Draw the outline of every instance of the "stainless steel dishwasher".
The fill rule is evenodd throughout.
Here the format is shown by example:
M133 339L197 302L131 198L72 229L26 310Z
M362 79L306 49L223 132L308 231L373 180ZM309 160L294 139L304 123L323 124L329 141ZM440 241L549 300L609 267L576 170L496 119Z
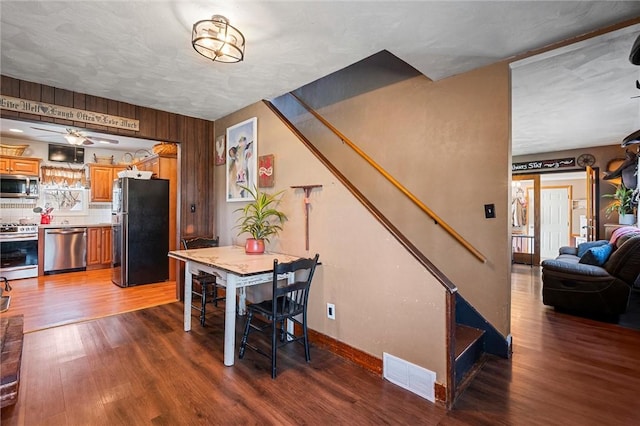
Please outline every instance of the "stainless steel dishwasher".
M83 227L67 227L65 228L53 228L45 230L44 245L44 273L46 274L71 271L86 270L86 240L87 228Z

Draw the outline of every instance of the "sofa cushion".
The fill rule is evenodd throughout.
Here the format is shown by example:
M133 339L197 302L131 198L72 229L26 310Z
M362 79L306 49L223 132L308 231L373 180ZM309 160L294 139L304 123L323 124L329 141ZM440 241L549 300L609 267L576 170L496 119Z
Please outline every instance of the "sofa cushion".
M627 240L617 249L613 253L605 264L604 267L610 274L617 277L628 284L632 285L640 273L640 235L636 235Z
M579 263L588 264L597 266L601 266L605 264L614 250L614 244L607 244L589 248L581 257Z
M616 245L616 247L620 247L626 240L636 235L640 235L640 228L633 226L624 226L614 230L610 238L609 242Z
M580 259L578 256L567 254L562 254L558 256L557 255L556 260L563 261L569 263L578 263Z
M609 241L605 240L598 240L596 241L592 241L581 243L578 246L577 255L578 257L582 257L587 251L588 250L594 247L597 247L605 245L609 243Z

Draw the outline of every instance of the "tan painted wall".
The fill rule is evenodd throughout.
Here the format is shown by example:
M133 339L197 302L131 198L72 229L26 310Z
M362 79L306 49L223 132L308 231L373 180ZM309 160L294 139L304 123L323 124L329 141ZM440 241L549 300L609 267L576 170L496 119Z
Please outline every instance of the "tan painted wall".
M216 135L224 134L226 128L252 117L258 117L258 155L275 154L275 191L287 189L281 207L289 217L282 233L268 246L268 250L311 256L318 251L322 264L316 272L310 296L309 324L311 328L379 358L387 352L436 372L438 382L445 383L446 362L445 345L445 291L386 231L273 114L261 102L216 121ZM245 236L237 237L233 228L237 215L233 211L244 203L226 203L225 198L225 166L217 166L215 170L216 228L221 238L221 244L244 243ZM305 252L303 195L302 190L292 190L289 185L320 184L324 187L311 193L310 226L310 251ZM336 320L326 319L326 302L336 304Z
M328 106L335 118L342 116L353 124L349 128L354 139L366 139L374 133L389 170L404 170L403 178L444 218L488 258L487 264L480 263L436 226L421 241L425 254L454 281L463 295L506 336L510 331L510 254L508 244L508 190L510 159L509 126L509 72L506 64L498 64L435 83L410 81L360 94L339 105ZM323 184L323 189L313 191L311 198L310 229L311 251L304 252L304 221L302 192L288 189L282 207L291 218L284 231L269 249L304 255L319 252L323 263L313 287L309 327L378 357L385 351L434 371L443 383L446 365L445 342L445 292L365 210L273 115L264 105L258 103L217 121L215 135L223 134L227 127L254 116L258 117L258 155L275 154L275 191L294 185ZM242 203L225 203L225 168L220 166L215 169L216 225L222 244L244 243L231 228L234 224L234 210ZM484 205L488 203L495 203L498 218L484 219ZM325 319L326 302L336 303L336 321ZM389 158L388 142L398 146L399 157ZM363 117L357 112L367 105L367 114ZM407 105L399 101L404 95L411 101ZM376 146L367 147L376 155Z
M300 90L301 97L402 184L488 259L484 265L420 210L407 208L399 202L383 179L366 172L365 166L358 166L349 151L338 140L333 143L334 150L341 152L347 168L360 167L359 176L348 176L392 221L458 288L461 294L505 336L510 333L510 253L508 247L509 205L506 197L509 178L510 156L509 125L509 71L505 62L434 82L423 76L408 78L383 87L354 94L348 89L356 78L348 72L338 72ZM495 203L497 219L484 219L484 204ZM370 73L378 76L383 72L381 64L375 62ZM331 155L340 162L341 155ZM335 92L344 91L341 99Z

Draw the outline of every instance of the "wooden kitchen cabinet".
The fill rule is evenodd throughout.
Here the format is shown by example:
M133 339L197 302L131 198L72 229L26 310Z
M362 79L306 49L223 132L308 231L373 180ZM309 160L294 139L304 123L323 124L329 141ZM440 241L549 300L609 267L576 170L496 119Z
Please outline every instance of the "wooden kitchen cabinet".
M112 230L111 226L93 226L87 228L87 270L109 268L111 267L112 259Z
M155 154L134 163L138 170L145 171L152 171L152 178L164 179L169 180L169 221L168 225L169 231L169 250L176 250L180 249L178 239L176 234L177 214L177 154ZM169 261L169 280L175 280L177 268L176 265L178 261L171 259Z
M5 174L16 174L36 176L39 176L40 159L36 158L30 158L6 156L2 156L0 159L0 173Z
M91 202L112 202L112 192L113 182L117 177L118 172L125 170L126 166L117 165L89 164L91 188Z

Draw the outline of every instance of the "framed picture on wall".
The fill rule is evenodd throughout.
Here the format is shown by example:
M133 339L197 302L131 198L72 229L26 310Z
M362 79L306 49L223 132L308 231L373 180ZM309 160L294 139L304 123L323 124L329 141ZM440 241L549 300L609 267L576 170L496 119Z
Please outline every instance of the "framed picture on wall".
M274 154L268 154L270 155L259 156L258 161L258 183L261 188L274 186Z
M226 152L225 135L219 135L215 140L215 147L214 145L215 153L215 165L221 165L225 164L226 160Z
M257 187L257 118L255 117L230 127L226 129L226 180L227 202L243 201L247 201L251 200L251 195L241 187L253 188Z

